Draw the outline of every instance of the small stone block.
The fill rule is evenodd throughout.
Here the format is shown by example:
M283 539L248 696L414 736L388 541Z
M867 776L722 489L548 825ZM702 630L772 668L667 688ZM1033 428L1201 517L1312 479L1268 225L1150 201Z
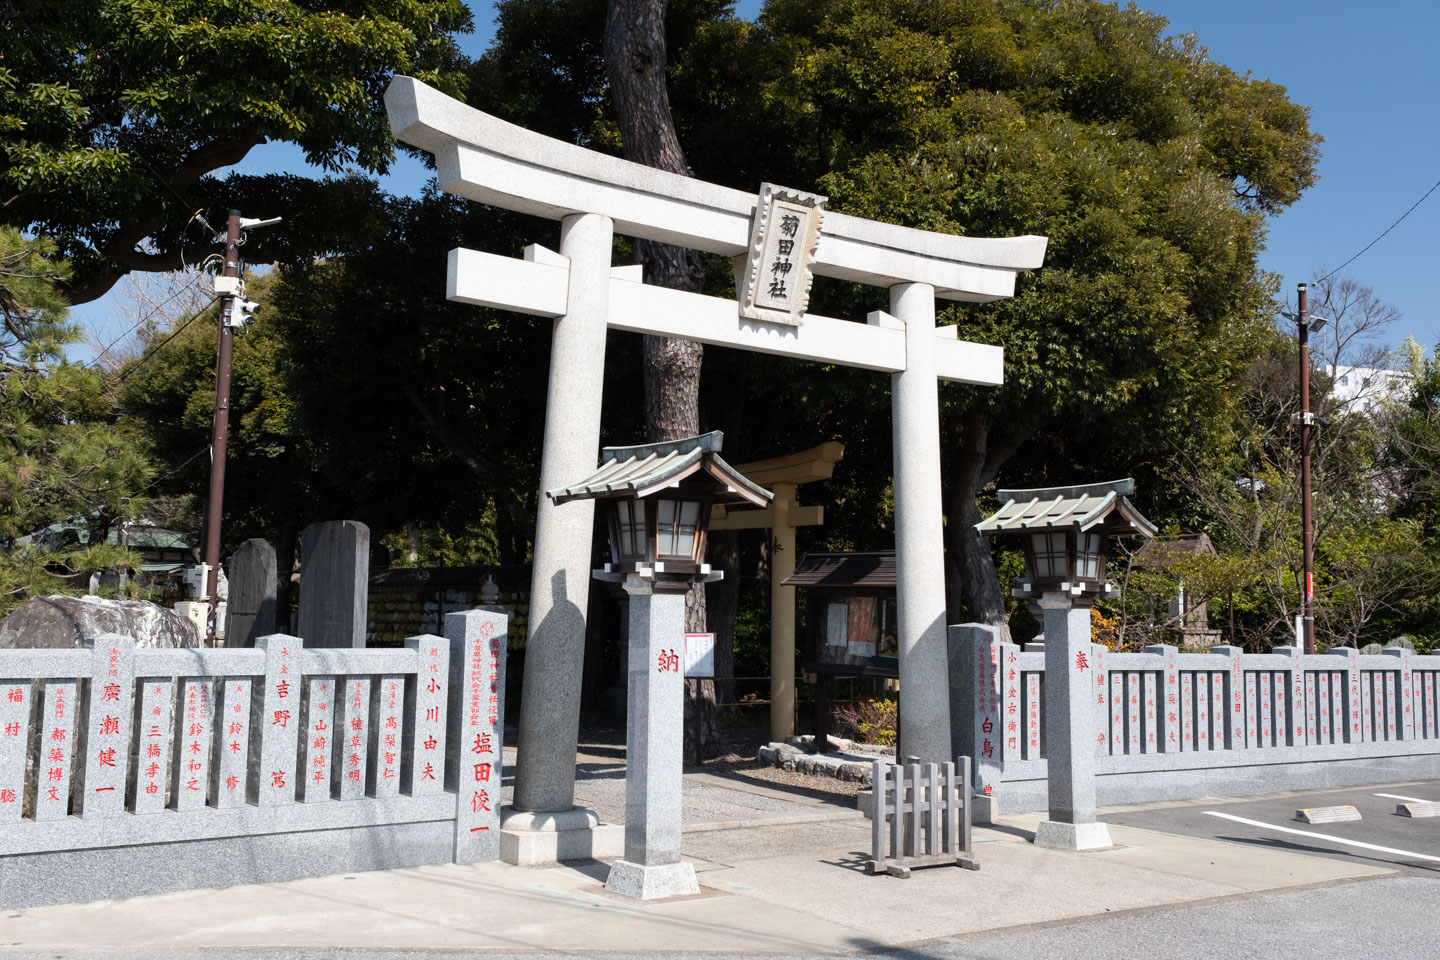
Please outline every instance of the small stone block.
M86 735L85 750L76 752L76 762L80 764L77 795L84 818L106 818L123 815L133 713L134 675L134 640L114 633L84 640L94 655L91 678L87 693L88 719L83 729Z
M614 862L604 886L607 891L642 900L649 900L696 895L700 893L699 885L692 865L685 862L646 866L622 859Z
M306 676L306 709L305 732L300 742L302 756L297 785L297 794L300 802L311 804L331 801L331 774L336 739L340 734L335 728L335 701L337 694L337 678L329 675Z
M450 662L450 640L434 635L407 638L406 647L417 651L417 671L414 683L406 698L413 696L413 708L406 711L415 718L409 765L402 768L402 778L408 786L411 797L441 792L445 785L445 750L447 691Z
M1302 822L1314 824L1362 820L1361 815L1357 808L1349 805L1315 808L1305 808L1296 810L1295 819Z
M480 609L446 614L444 627L451 653L449 677L452 688L448 711L448 741L452 746L450 765L455 782L446 785L456 790L455 863L487 862L500 857L500 790L503 750L503 700L508 616Z
M34 819L40 821L63 819L69 815L71 771L75 748L77 680L72 678L46 680L44 693L42 739L35 786Z
M1106 824L1099 822L1076 824L1046 820L1040 823L1035 838L1035 845L1055 849L1074 851L1087 851L1108 849L1114 846Z
M294 804L298 740L302 721L299 695L301 639L282 634L257 638L256 647L266 650L266 671L260 696L254 699L261 705L257 716L252 716L252 723L259 727L260 743L260 761L256 779L256 802L260 807Z
M379 676L372 708L370 727L370 747L375 760L371 767L367 785L370 795L378 799L399 796L402 745L404 732L403 713L405 697L405 677L400 675Z
M33 682L29 679L8 681L0 691L0 822L17 822L21 816L29 736L29 723L33 697ZM41 758L45 756L45 744L40 749ZM43 760L36 766L44 768Z
M211 793L215 807L221 809L244 806L247 793L247 777L250 760L251 677L230 677L222 679L218 699L219 709L215 726L215 745Z
M371 710L369 677L347 677L341 689L343 696L339 701L335 727L335 748L340 760L336 773L338 785L337 794L340 800L353 800L365 797L368 742L368 723Z
M132 782L133 794L132 803L134 814L141 815L157 813L166 808L171 752L173 679L167 678L147 678L137 681L141 691L141 709L138 721L137 770Z
M174 744L172 806L177 812L203 809L206 805L213 702L213 679L193 677L184 680L181 686L181 698L176 708L181 712L177 738Z
M1397 804L1395 815L1415 818L1440 816L1440 803L1430 802L1416 802L1410 803Z

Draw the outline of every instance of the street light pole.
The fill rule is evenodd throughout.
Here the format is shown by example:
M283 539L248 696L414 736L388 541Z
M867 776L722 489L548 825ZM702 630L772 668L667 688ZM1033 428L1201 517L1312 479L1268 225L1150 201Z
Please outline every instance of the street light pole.
M218 634L218 584L221 537L221 526L229 413L229 402L233 337L232 319L239 297L233 291L223 298L219 320L215 399L211 451L212 470L210 479L205 541L206 582L205 587L207 607L204 646L216 646ZM231 210L227 220L225 249L221 277L237 281L240 276L239 251L241 228L241 215L239 210Z
M1308 298L1306 284L1300 283L1297 289L1297 316L1299 347L1299 368L1301 403L1300 427L1303 577L1301 604L1304 649L1307 654L1315 654L1314 618L1312 503L1311 480L1311 431L1313 418L1310 409L1310 374Z

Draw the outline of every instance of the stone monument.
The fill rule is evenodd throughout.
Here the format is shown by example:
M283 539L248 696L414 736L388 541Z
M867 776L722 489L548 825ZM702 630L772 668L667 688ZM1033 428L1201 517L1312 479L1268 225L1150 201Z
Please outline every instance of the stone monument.
M254 647L256 638L276 632L279 627L277 619L277 598L278 586L276 554L274 549L265 539L253 538L245 541L233 554L230 564L230 583L225 626L225 645L229 647Z
M366 647L370 544L370 535L367 525L354 521L332 521L309 524L302 533L299 632L309 648Z

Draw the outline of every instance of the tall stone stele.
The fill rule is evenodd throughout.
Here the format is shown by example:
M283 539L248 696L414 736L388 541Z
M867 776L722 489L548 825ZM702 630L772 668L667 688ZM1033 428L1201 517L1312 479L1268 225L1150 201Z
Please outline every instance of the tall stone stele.
M367 525L356 521L329 521L310 524L302 531L299 616L299 632L309 648L363 648L366 644L370 546L370 534Z
M1014 590L1015 596L1038 600L1043 614L1045 645L1045 733L1047 745L1049 815L1036 832L1036 844L1070 850L1090 850L1112 846L1107 825L1097 821L1095 779L1097 760L1094 744L1099 727L1094 695L1095 678L1091 647L1090 608L1095 598L1114 590L1106 579L1106 545L1109 537L1130 536L1154 537L1157 531L1126 498L1135 490L1133 479L1069 487L999 491L1000 509L976 526L987 535L1021 534L1027 572Z
M700 893L693 867L681 859L681 816L685 631L685 595L692 584L717 580L724 575L705 562L705 541L712 504L766 505L772 494L746 479L718 456L724 436L719 431L671 442L603 449L599 470L574 485L546 492L557 507L570 501L607 501L612 561L593 574L598 579L621 583L629 596L629 628L625 856L613 864L605 888L641 900Z

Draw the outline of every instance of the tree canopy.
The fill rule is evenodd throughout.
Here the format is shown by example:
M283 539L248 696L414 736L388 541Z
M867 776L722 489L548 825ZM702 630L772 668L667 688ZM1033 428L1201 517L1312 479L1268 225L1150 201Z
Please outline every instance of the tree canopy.
M13 229L0 227L0 468L0 616L30 596L62 589L65 575L86 573L128 561L131 555L106 543L113 524L136 516L152 470L134 423L119 423L107 373L64 360L63 347L79 338L54 287L68 269L49 241L26 239ZM67 525L76 535L46 531L52 525Z
M309 161L333 172L349 167L383 173L392 157L394 144L380 98L394 72L411 74L452 93L461 89L454 33L469 31L472 17L462 0L328 0L324 4L276 0L4 0L6 51L0 67L0 127L6 138L0 157L0 222L52 238L75 272L64 287L72 303L94 300L129 270L171 270L209 254L208 233L192 219L207 208L217 229L227 207L276 212L283 198L288 225L258 238L247 254L251 263L307 258L355 243L357 230L367 225L365 197L344 179L320 183L297 177L214 176L260 144L279 139L299 144Z

